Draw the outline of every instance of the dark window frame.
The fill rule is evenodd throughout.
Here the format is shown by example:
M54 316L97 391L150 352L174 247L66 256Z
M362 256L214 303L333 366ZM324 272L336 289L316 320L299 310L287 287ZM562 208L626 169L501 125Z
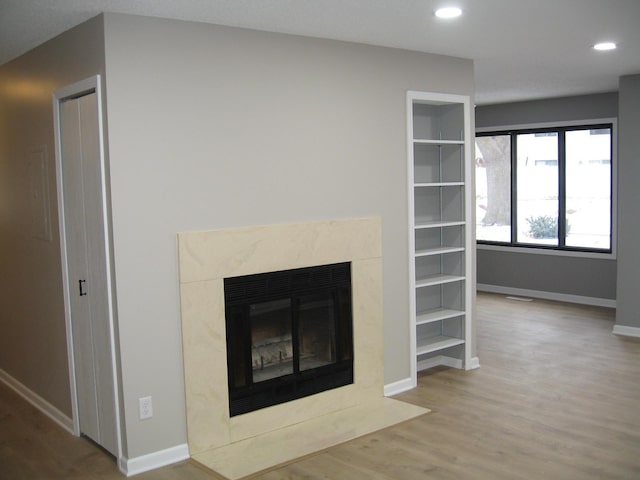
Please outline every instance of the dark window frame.
M574 252L608 254L614 254L614 218L615 186L614 181L616 177L614 157L616 137L616 129L613 121L584 124L570 124L559 126L552 126L490 130L483 129L475 134L475 138L491 136L508 135L510 139L510 164L511 168L510 199L510 224L510 241L476 240L478 245L484 245L564 252ZM601 134L603 130L608 130L610 134L610 160L609 164L610 170L609 245L608 249L570 246L566 246L566 132L580 130L587 130L594 134ZM547 245L515 241L518 226L517 219L517 174L517 141L518 135L525 134L547 135L557 133L558 147L558 245Z

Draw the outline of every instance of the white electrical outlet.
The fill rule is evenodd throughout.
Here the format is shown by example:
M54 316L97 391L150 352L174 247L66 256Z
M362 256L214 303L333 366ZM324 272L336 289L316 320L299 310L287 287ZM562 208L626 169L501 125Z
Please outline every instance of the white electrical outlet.
M149 397L143 397L139 398L139 419L142 420L150 418L153 416L152 397L148 396Z

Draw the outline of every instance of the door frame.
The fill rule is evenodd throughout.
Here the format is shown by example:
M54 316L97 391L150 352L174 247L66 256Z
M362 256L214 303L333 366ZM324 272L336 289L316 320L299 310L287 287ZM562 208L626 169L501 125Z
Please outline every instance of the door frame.
M76 292L69 279L64 201L64 182L62 166L62 148L60 122L60 104L66 100L80 97L87 94L96 93L98 116L99 155L102 192L102 220L104 224L107 296L107 312L109 327L109 338L113 376L113 383L118 465L123 457L119 379L120 373L118 368L115 315L113 266L111 234L111 225L108 204L109 199L104 144L103 101L100 75L96 75L56 90L53 94L53 105L57 195L63 288L66 334L71 395L73 432L77 437L81 434L78 408L77 387L74 354L75 350L71 312L70 292Z

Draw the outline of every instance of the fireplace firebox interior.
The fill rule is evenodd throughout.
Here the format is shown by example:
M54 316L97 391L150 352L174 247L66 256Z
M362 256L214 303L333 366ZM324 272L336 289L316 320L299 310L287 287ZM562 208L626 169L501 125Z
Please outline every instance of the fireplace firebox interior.
M351 263L341 263L229 278L224 280L230 416L234 416L353 383L353 338L351 292Z

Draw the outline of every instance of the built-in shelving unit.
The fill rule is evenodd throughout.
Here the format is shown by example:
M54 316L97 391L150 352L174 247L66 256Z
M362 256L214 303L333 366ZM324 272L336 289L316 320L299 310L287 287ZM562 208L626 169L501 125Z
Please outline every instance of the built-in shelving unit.
M417 371L439 365L470 369L478 366L477 358L472 358L472 258L471 254L472 240L470 217L472 209L469 174L471 170L470 100L468 96L414 92L409 92L407 98L408 117L410 262L413 380L416 381Z

